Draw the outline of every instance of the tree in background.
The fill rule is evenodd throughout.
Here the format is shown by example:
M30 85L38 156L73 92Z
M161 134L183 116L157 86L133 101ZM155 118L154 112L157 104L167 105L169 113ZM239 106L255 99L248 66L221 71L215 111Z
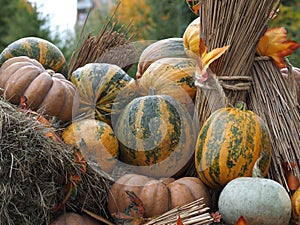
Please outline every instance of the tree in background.
M50 29L49 20L48 16L42 15L39 13L37 8L25 0L0 0L0 16L0 52L11 43L21 38L30 36L39 37L47 40L53 43L59 47L65 56L68 61L72 53L70 50L73 46L74 41L74 37L68 36L64 41L59 37L58 33L52 33Z

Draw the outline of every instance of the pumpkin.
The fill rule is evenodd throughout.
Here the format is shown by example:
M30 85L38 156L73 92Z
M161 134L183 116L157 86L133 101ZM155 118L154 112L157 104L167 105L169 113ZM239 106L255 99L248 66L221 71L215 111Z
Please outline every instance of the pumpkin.
M34 111L42 111L45 115L58 117L57 118L64 122L72 120L73 110L74 105L74 109L78 108L78 100L76 96L76 87L62 75L51 70L47 70L36 60L23 55L18 57L14 57L9 59L4 62L0 69L0 94L3 95L6 100L13 104L19 105L21 97L26 96L28 107Z
M176 207L184 205L201 198L204 198L205 205L209 207L211 204L211 199L209 191L199 178L193 177L183 177L176 180L173 178L163 178L158 180L150 177L138 174L125 174L115 181L110 190L108 201L108 209L111 215L118 212L125 212L125 210L131 203L125 191L133 191L142 202L145 209L144 218L147 218L160 215Z
M295 82L296 95L299 106L300 104L300 68L296 67L292 67L292 75L294 76ZM289 73L287 68L285 68L281 69L281 71L282 75L286 78L288 77L288 73Z
M111 127L106 123L98 120L90 119L82 119L84 120L75 121L63 130L62 135L63 141L68 144L74 144L80 151L86 160L97 167L100 167L104 171L108 173L112 171L116 164L119 152L119 148L118 141Z
M263 174L259 166L260 163L263 159L264 154L262 153L255 163L252 172L252 177L239 177L232 180L224 187L220 194L218 202L219 211L227 225L235 225L239 218L243 217L248 225L254 225L258 224L263 225L288 225L290 220L292 208L289 195L283 186L274 180L263 178Z
M143 74L143 82L152 82L155 80L163 79L168 81L165 82L172 82L180 87L189 95L192 100L195 98L197 89L194 83L194 75L196 68L196 61L192 59L188 58L165 58L154 61ZM160 84L163 85L163 82Z
M96 220L90 216L85 214L81 214L72 212L67 212L63 214L62 214L55 219L51 224L52 225L98 225L105 224L98 221Z
M241 103L234 107L222 108L213 112L209 118L204 123L198 135L195 153L195 164L197 172L201 180L212 189L220 190L230 181L235 178L245 176L251 176L253 167L255 162L263 151L264 156L260 163L260 168L266 177L269 168L271 157L271 148L270 135L266 126L262 119L250 110L247 110L245 104Z
M148 67L154 62L159 59L166 58L186 58L187 56L184 50L183 44L183 40L182 38L178 38L172 37L174 38L168 38L156 41L151 44L144 49L141 54L139 58L136 76L139 79L143 74Z
M292 217L293 221L299 223L300 221L300 188L299 186L293 194L291 199L292 209Z
M155 95L154 89L150 95L136 98L129 103L120 114L114 127L115 132L120 144L120 160L125 163L132 166L132 171L136 171L143 174L156 177L163 176L171 176L182 173L194 152L196 133L196 128L188 112L180 103L170 96L164 95Z
M77 115L84 115L84 118L97 119L107 123L111 125L111 118L112 114L116 113L117 115L118 111L112 112L114 106L120 103L115 101L119 93L129 82L133 80L129 75L118 66L116 65L104 63L91 63L77 69L72 73L71 78L72 83L76 86L78 95L80 99L79 109Z
M35 59L41 63L45 69L50 69L58 73L63 74L67 79L68 71L68 66L65 58L62 52L57 46L50 42L44 39L36 37L25 37L15 41L10 44L1 52L0 57L0 66L8 59L13 57L22 56L27 56L31 58Z
M198 58L200 54L199 50L200 34L200 17L198 17L192 21L186 28L183 35L183 41L184 49L189 58Z

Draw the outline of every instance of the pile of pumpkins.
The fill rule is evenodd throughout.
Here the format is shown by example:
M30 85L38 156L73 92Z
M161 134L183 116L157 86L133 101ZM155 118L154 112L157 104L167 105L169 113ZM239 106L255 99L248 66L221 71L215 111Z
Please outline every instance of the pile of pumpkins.
M117 179L112 186L108 199L108 211L113 215L118 212L125 212L131 202L126 196L126 191L133 191L142 202L145 209L143 216L149 218L160 215L175 207L184 205L200 198L204 198L205 205L210 207L212 203L211 190L220 191L219 210L226 224L236 224L240 216L244 217L248 224L266 224L281 225L288 224L293 213L293 218L299 221L300 211L300 190L292 202L286 190L278 183L265 177L268 173L271 157L271 138L263 121L242 103L238 103L235 107L222 108L211 115L201 128L198 124L194 109L197 88L194 84L194 75L199 55L199 17L187 27L183 37L158 40L144 49L140 56L135 79L130 77L123 69L116 65L105 63L89 63L69 73L67 63L61 51L54 45L46 40L35 37L22 38L9 45L0 55L0 95L13 104L19 105L21 96L26 96L28 106L33 110L59 121L62 129L61 137L65 143L75 145L89 162L96 164L108 174L112 172L117 164L124 164L130 172ZM198 177L186 177L185 172L191 164L195 165ZM253 168L258 168L259 174L253 172Z

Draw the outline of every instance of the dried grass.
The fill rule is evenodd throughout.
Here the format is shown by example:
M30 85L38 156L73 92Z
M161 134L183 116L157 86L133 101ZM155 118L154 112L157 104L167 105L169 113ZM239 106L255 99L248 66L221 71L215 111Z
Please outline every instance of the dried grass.
M59 205L67 194L63 191L68 182L68 177L78 174L82 180L79 184L76 195L68 201L63 209L80 211L83 207L105 216L105 205L109 182L98 173L96 173L88 167L86 174L81 173L79 164L75 163L74 148L61 142L55 142L43 135L50 130L37 121L36 118L19 111L17 107L0 98L0 202L0 225L22 225L26 224L35 225L48 225L60 212L52 212L52 209Z
M130 69L133 63L137 62L137 51L135 47L131 42L135 35L132 32L132 28L131 23L126 25L121 25L118 21L114 21L116 13L121 2L119 2L112 15L108 19L106 23L102 26L98 34L94 35L89 31L85 37L82 36L85 30L87 20L89 17L89 13L84 24L76 47L73 52L70 62L69 67L69 72L68 76L70 79L71 73L78 68L83 66L89 63L107 63L116 65L123 69L126 73Z

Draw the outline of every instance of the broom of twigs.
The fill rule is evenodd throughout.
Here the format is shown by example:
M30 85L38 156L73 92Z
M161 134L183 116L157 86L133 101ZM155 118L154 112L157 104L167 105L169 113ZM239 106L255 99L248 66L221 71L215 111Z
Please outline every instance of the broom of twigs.
M285 187L287 191L290 191L287 183L282 164L284 162L291 163L295 163L299 166L294 167L293 170L294 174L299 178L300 158L300 110L294 90L295 90L295 85L293 81L292 73L289 71L289 80L285 79L278 68L269 57L256 57L255 61L251 70L251 75L253 79L253 84L251 88L249 100L249 107L267 123L272 139L272 143L273 155L268 176L272 179L277 181ZM291 72L291 67L291 66L287 60L286 62L287 66Z
M107 63L117 65L123 69L126 73L130 69L133 63L137 61L137 52L134 45L131 42L135 35L132 31L132 24L130 23L126 25L121 25L118 21L114 21L115 16L121 2L119 2L113 12L111 16L108 18L106 23L102 26L98 34L94 35L89 31L85 37L83 36L86 25L88 19L91 11L89 11L83 26L78 40L77 45L74 50L69 64L69 72L68 76L70 79L71 73L78 68L83 66L89 63Z
M201 127L206 119L210 116L212 112L229 104L233 104L237 101L245 101L251 84L251 78L249 73L254 60L256 48L259 40L266 30L269 19L274 10L274 5L277 0L242 0L238 1L232 0L219 1L211 0L200 1L200 36L204 41L209 51L216 48L230 45L230 48L217 60L210 67L217 76L219 82L224 90L226 98L220 98L220 93L217 89L211 88L198 88L195 103L196 111L200 126Z
M210 224L214 220L213 219L209 213L209 208L205 206L203 202L204 198L200 198L200 199L194 201L190 203L180 207L177 207L157 217L146 223L144 224L147 225L176 225L176 222L178 218L179 215L184 225L206 224Z

